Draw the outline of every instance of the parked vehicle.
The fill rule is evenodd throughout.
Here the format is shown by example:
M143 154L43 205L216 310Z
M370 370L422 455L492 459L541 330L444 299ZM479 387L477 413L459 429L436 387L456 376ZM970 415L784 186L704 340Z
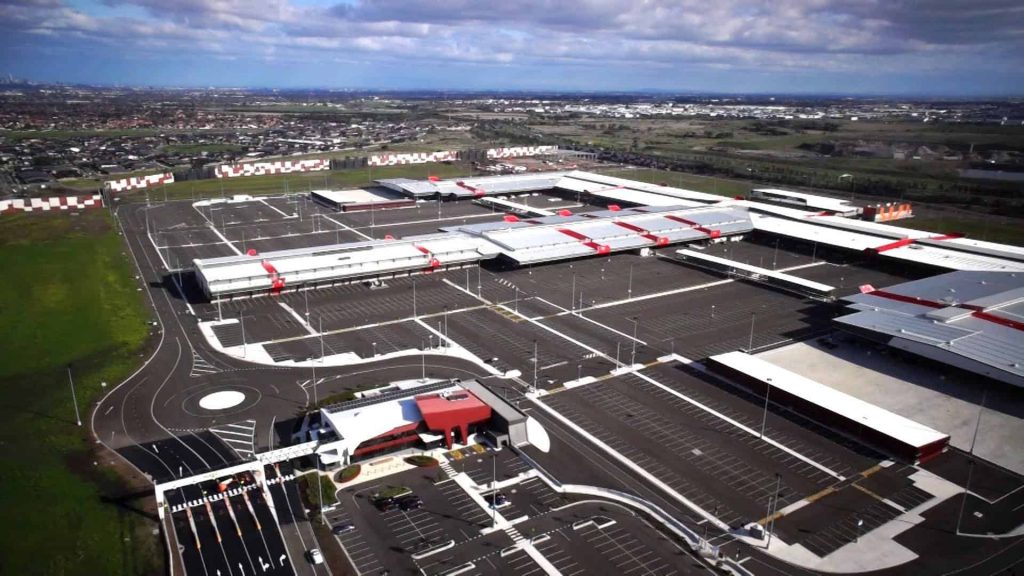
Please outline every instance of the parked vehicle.
M355 525L351 523L340 523L342 524L337 524L332 527L332 533L335 535L341 535L355 530Z
M422 507L423 503L421 498L414 494L404 496L400 497L397 501L399 508L404 511L414 510Z

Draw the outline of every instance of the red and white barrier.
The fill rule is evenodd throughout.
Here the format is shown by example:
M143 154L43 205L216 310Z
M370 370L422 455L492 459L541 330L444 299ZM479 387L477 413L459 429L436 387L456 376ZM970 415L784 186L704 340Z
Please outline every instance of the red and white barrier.
M61 210L65 211L99 207L103 206L102 196L97 194L82 196L62 196L43 198L0 200L0 214L18 212L49 211Z
M144 176L132 177L104 182L104 186L107 191L117 193L157 186L165 184L170 184L175 181L173 173L169 172Z
M215 172L217 178L229 178L247 176L255 176L292 173L297 172L321 171L330 169L330 161L326 159L308 159L304 160L287 160L268 162L256 162L237 164L218 165Z
M558 146L524 146L520 147L509 147L489 149L486 151L487 159L494 159L535 156L554 153L558 150Z
M377 167L388 166L418 164L441 162L452 162L458 160L458 152L453 150L447 150L445 151L406 153L387 153L377 154L369 156L368 161L369 166Z

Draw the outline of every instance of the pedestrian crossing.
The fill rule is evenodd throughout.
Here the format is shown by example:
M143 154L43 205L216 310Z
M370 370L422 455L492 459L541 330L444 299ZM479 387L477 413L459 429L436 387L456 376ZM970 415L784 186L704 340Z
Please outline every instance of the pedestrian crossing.
M186 509L205 505L207 503L219 501L232 496L237 496L247 492L258 488L258 484L247 484L228 489L222 492L206 495L202 498L187 501L183 503L175 505L171 507L171 512L176 513Z
M212 364L200 355L194 350L192 350L192 367L190 371L190 377L195 378L210 374L220 373L222 370Z
M208 429L242 458L247 459L253 458L255 451L254 446L256 421L251 419L236 423L228 424Z
M526 539L516 528L515 526L506 526L503 530L513 541L516 544L518 544Z

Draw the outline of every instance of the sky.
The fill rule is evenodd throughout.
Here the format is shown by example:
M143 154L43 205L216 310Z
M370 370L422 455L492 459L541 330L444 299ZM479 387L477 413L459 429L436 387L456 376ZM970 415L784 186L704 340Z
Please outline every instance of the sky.
M1014 0L379 0L0 0L0 73L36 81L139 86L463 90L612 91L950 96L1024 96L1024 1Z

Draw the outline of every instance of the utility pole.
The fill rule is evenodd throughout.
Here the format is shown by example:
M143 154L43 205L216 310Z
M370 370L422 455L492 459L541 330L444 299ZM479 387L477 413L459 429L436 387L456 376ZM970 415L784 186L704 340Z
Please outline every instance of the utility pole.
M76 421L78 426L81 427L82 423L77 402L77 397L76 393L71 369L71 364L67 365L67 370L71 391L72 398L76 416Z

